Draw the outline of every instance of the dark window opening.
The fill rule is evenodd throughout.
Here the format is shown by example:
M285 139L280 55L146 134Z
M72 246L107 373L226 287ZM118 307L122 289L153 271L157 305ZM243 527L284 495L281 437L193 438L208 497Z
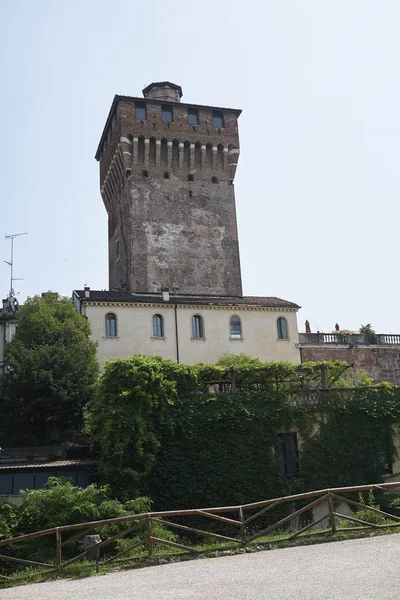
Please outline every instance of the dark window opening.
M178 140L173 140L172 145L172 162L174 170L179 168L179 153L180 151L179 144Z
M184 144L184 165L188 168L190 168L190 144L187 140Z
M218 184L219 182L218 178L214 176L213 176L211 180L212 183L214 184Z
M198 124L198 113L197 109L188 109L188 123L193 126L199 125Z
M154 138L150 138L149 149L149 157L150 163L155 164L156 162L156 139Z
M170 173L168 172L164 172L163 176L165 180L166 179L170 179Z
M209 136L209 129L206 129L206 135Z
M197 142L195 145L195 166L197 169L201 169L202 165L202 147L200 142Z
M188 176L188 181L194 181L194 175L190 174Z
M166 138L161 141L161 153L160 151L161 157L161 164L166 166L168 163L168 146Z
M155 131L156 129L156 124L154 123L153 122L152 127Z
M285 477L290 478L298 476L300 471L297 436L295 432L281 434L278 437L276 448L276 458Z
M144 164L145 156L145 138L142 136L140 136L138 140L138 160L139 164Z
M192 190L189 190L189 197L192 198L193 194Z
M136 105L136 119L147 119L146 104L141 102L137 102Z
M213 162L213 148L211 143L208 143L206 146L206 163L208 167L212 168Z
M147 170L143 170L142 172L142 176L144 177L148 177L148 172Z
M220 111L213 111L213 124L215 128L221 128L224 126L223 123L223 113Z
M162 121L168 123L172 122L173 119L172 106L167 105L163 105L162 108Z
M217 162L220 169L223 169L224 167L224 148L222 144L219 144L217 148Z

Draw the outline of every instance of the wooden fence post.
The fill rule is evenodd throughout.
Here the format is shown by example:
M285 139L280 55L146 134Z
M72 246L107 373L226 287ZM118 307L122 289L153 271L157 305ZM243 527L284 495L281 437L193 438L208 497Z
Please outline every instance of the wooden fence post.
M56 530L56 568L59 569L61 568L62 560L62 535L58 527Z
M333 536L334 535L336 534L336 527L334 511L333 500L332 494L330 491L328 494L328 504L329 512L330 524Z
M240 528L240 533L241 541L242 545L246 545L246 537L244 519L244 514L243 509L240 505L239 510L239 519L241 523Z
M147 543L148 553L150 557L153 553L153 528L153 524L152 520L149 515L148 520L148 532L147 536L148 538Z

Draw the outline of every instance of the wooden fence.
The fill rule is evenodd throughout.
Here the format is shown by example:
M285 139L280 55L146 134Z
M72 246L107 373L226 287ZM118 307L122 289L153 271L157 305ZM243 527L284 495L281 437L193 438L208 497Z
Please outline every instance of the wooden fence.
M200 553L197 548L154 536L154 524L161 524L166 528L231 543L242 547L277 530L282 530L282 536L269 540L268 543L289 541L301 536L332 534L342 531L359 531L365 529L377 530L400 526L400 517L390 514L343 496L343 494L373 491L386 492L400 487L400 482L387 483L319 490L237 506L153 512L57 527L8 539L0 540L0 546L4 547L48 536L54 536L55 548L55 560L51 563L38 562L0 554L0 560L16 563L30 567L35 566L53 569L61 569L86 557L86 551L68 560L63 561L63 547L82 538L90 532L100 532L103 527L116 524L128 524L127 528L94 545L100 549L135 532L140 534L140 539L119 553L107 558L106 562L110 562L140 547L147 550L149 557L155 552L155 545L168 546L191 553ZM217 521L232 529L232 536L193 527L176 522L170 519L194 516ZM380 525L337 512L334 505L339 503L345 503L353 507L367 509L393 522ZM255 521L273 509L287 505L293 510L297 502L302 505L266 528L254 529ZM326 511L322 516L302 527L293 530L293 522L297 525L299 516L319 505L326 505ZM354 523L358 526L344 528L340 526L344 519ZM322 526L316 531L309 531L318 525ZM324 521L329 523L328 527L321 525ZM1 575L0 579L6 580L7 576Z

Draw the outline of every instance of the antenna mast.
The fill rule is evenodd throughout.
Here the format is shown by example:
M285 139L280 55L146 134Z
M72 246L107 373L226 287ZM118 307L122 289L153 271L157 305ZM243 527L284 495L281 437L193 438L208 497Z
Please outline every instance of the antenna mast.
M5 235L5 239L10 239L11 241L11 256L10 261L3 261L6 263L10 266L10 296L14 296L15 295L14 286L13 288L14 281L21 280L23 280L23 278L17 278L13 276L13 262L14 242L14 238L18 237L19 236L28 234L28 232L25 232L21 233L13 234L9 235Z

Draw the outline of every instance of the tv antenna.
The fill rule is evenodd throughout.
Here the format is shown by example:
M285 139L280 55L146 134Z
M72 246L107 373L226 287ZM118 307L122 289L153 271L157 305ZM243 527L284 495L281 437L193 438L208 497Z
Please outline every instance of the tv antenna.
M10 267L10 296L14 296L15 294L14 288L13 285L15 281L19 280L23 280L23 278L17 278L13 276L13 263L14 243L14 239L22 235L27 235L28 233L29 232L24 232L22 233L13 234L9 235L5 235L5 239L10 239L11 241L11 256L10 261L5 260L4 262L8 264Z

